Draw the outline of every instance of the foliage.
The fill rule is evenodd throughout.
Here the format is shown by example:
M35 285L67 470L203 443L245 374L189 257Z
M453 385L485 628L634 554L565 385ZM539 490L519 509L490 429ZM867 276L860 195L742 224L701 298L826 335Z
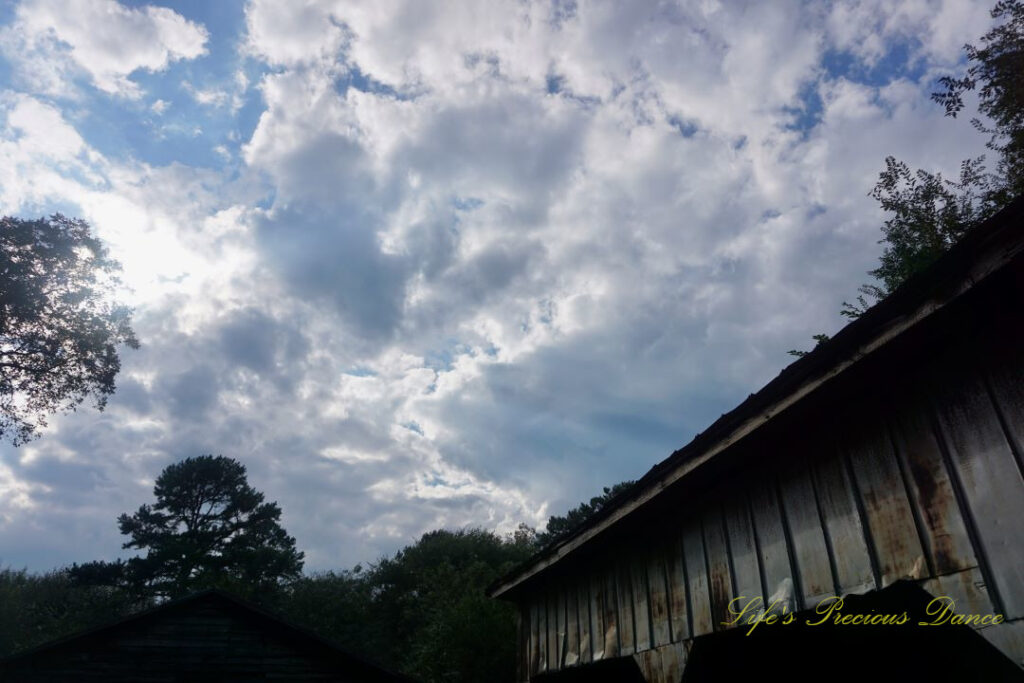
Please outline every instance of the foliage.
M551 516L548 521L546 531L538 533L536 540L539 546L551 545L569 535L573 530L595 514L616 496L631 487L635 481L623 481L611 487L604 487L602 494L591 498L589 502L582 502L576 507L570 510L563 516Z
M823 334L817 334L812 337L816 341L815 348L830 340L830 336L822 333ZM808 355L810 351L796 350L795 349L788 351L789 354L798 357L802 357Z
M96 586L81 586L72 581L66 571L57 570L42 574L31 574L24 570L17 571L7 568L0 570L0 657L36 646L51 640L123 617L141 606L126 592L117 588Z
M130 310L112 302L119 267L84 221L55 214L48 219L26 220L10 217L0 218L0 402L0 435L19 445L35 437L39 428L46 425L46 416L60 410L74 410L90 394L101 411L115 388L114 379L121 366L116 347L120 342L137 349L138 343L130 326Z
M890 292L911 276L927 267L965 234L970 227L995 213L1000 207L994 199L999 180L985 173L982 158L963 161L959 183L941 179L941 175L919 170L912 175L908 166L890 156L886 160L886 166L871 194L892 217L885 221L883 229L885 248L878 268L869 272L883 284L875 288L878 295Z
M382 660L380 641L387 636L386 631L372 632L381 625L369 626L374 623L372 586L360 564L350 570L319 572L303 576L291 584L280 605L284 613L297 623L302 623L320 635L330 639L356 652L364 652L367 656Z
M972 122L977 129L992 136L986 146L1000 154L996 172L986 172L984 156L962 162L959 182L943 180L940 174L919 170L912 174L907 165L889 156L871 195L891 217L885 221L881 243L886 245L878 268L869 272L882 284L862 286L861 291L875 299L882 298L914 274L926 268L972 227L994 214L1016 196L1024 193L1024 2L1020 0L1000 0L991 12L993 18L1006 20L981 38L981 49L969 44L964 47L970 65L964 78L948 76L938 79L945 91L933 93L933 100L944 106L947 115L954 117L964 108L963 94L980 86L978 111L992 121L991 128L975 117ZM868 302L859 296L858 305L844 304L843 314L854 319L862 314Z
M1024 3L1020 0L1000 0L991 11L992 18L1005 20L981 38L981 48L969 44L964 47L970 66L963 78L943 77L938 81L946 89L932 94L933 100L944 106L947 115L955 117L964 107L963 93L977 89L979 99L978 110L993 123L989 126L976 117L971 122L978 130L991 136L987 146L1000 154L999 175L1006 180L995 201L1003 205L1014 197L1024 194Z
M428 683L453 682L514 682L517 617L513 605L486 597L485 590L490 584L529 558L536 549L534 530L522 525L516 532L503 537L482 529L438 530L423 535L417 542L367 568L359 565L349 570L322 572L298 578L276 592L271 607L275 611L352 651ZM137 595L128 581L132 562L92 562L42 576L8 572L0 575L0 646L3 652L26 647L116 618L153 602L135 603ZM240 583L230 590L239 594Z
M886 158L886 169L880 173L878 182L870 194L891 217L883 225L883 239L879 242L885 245L879 267L869 272L880 284L861 284L856 303L843 302L842 315L854 320L913 275L925 269L954 244L972 227L999 211L1002 185L1000 179L985 172L984 157L962 161L959 183L943 179L941 174L918 170L912 173L906 164L890 156Z
M962 161L959 181L945 180L940 174L919 170L912 172L906 164L890 156L885 159L885 167L870 194L890 216L884 223L881 244L885 245L879 267L868 272L877 282L860 285L855 303L843 302L841 314L851 319L857 318L913 275L929 266L971 228L993 215L1015 198L1024 194L1024 0L999 0L991 11L992 18L1004 20L982 37L980 48L969 44L964 47L969 65L963 78L947 76L938 79L943 90L932 94L932 99L944 107L947 115L954 117L965 107L964 95L969 91L978 92L978 110L990 123L974 117L972 123L976 129L990 136L987 147L999 155L994 172L986 170L984 156ZM807 352L791 350L789 354L801 356Z
M294 583L284 604L289 616L352 650L360 651L382 663L428 682L453 681L514 681L516 622L513 606L486 597L484 591L490 583L529 557L534 549L531 535L522 531L505 539L481 528L457 531L437 530L423 535L420 540L366 570L358 566L351 571L317 574Z
M96 562L72 567L71 574L84 585L123 585L145 597L176 597L199 589L219 587L265 603L277 596L282 584L298 578L303 565L303 553L296 551L294 541L279 524L281 511L277 504L264 502L264 495L248 485L245 467L235 460L221 456L204 455L169 465L156 480L154 491L157 501L153 506L143 505L132 515L123 514L117 519L121 533L131 537L122 547L147 550L147 555L113 563Z

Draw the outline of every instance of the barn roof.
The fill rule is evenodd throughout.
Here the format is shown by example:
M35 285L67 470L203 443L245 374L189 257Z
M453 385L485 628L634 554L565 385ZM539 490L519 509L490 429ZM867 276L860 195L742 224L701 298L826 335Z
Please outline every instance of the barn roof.
M1003 268L1024 251L1024 197L1019 198L984 223L971 230L932 266L912 277L892 293L804 357L790 364L774 379L656 466L561 540L544 549L489 587L489 596L511 598L533 578L573 554L592 545L614 528L620 528L639 511L648 507L665 489L689 476L738 443L755 437L804 399L836 383L839 378L858 373L862 361L924 322L972 289L977 283Z
M19 667L30 660L43 661L66 650L101 643L122 633L137 631L152 623L169 618L200 605L214 608L253 625L266 634L297 645L302 651L334 666L359 680L392 681L396 683L412 683L413 679L387 670L361 657L342 649L332 642L305 628L291 623L231 594L218 589L209 589L166 602L153 608L135 613L112 622L82 631L0 659L0 679L5 672Z

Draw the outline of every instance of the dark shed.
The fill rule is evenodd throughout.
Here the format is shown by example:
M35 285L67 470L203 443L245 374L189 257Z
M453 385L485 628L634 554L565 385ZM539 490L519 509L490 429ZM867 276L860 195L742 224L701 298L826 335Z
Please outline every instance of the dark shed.
M1001 623L973 623L971 637L985 647L955 651L964 657L981 650L1024 666L1024 245L1024 198L1018 200L963 238L950 252L725 415L567 537L493 584L489 594L517 603L520 616L518 680L601 680L595 663L629 658L648 682L678 683L692 654L702 650L702 670L716 670L707 653L738 651L711 646L735 628L735 612L749 601L804 615L832 596L875 594L905 578L932 596L949 596L959 614L998 615ZM783 666L788 676L800 667L799 657ZM834 652L840 669L845 654Z
M167 603L108 625L74 635L0 660L0 682L127 682L180 683L272 680L279 681L322 681L362 683L409 683L411 679L387 671L345 651L306 630L290 624L223 591L209 590Z

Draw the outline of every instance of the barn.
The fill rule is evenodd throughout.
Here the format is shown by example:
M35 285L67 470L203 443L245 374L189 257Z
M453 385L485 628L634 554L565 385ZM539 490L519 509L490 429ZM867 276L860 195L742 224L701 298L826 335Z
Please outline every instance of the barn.
M208 590L160 605L111 624L77 634L0 660L0 681L35 683L139 682L156 683L244 682L264 680L360 683L412 683L407 677L392 673L342 650L305 629L290 624L227 593L217 590Z
M519 617L518 681L639 681L722 680L776 674L795 680L854 673L876 680L930 674L945 680L957 672L969 680L1019 679L1024 661L1024 202L1019 199L967 235L938 261L778 376L662 462L568 536L494 583L488 594L517 604ZM841 597L850 619L843 623L824 612ZM891 613L908 623L861 623L871 616Z

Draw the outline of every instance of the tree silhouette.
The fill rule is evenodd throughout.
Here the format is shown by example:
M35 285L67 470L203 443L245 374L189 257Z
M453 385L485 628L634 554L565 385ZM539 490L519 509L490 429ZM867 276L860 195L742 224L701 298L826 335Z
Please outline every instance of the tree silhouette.
M120 342L137 349L139 344L130 326L130 309L112 302L119 267L84 221L56 214L47 219L27 220L10 217L0 218L0 437L19 445L35 437L49 415L59 410L73 410L90 394L101 411L115 388L114 379L121 366L116 347Z
M303 553L295 550L295 541L279 524L281 510L277 504L264 502L264 495L248 485L245 467L235 460L222 456L203 455L170 465L157 478L154 489L156 504L143 505L132 515L123 514L117 519L121 533L131 537L122 547L148 551L145 556L114 563L95 562L75 566L69 571L82 584L119 584L131 587L139 596L174 597L205 588L222 587L263 601L274 595L277 589L300 576L303 564Z
M536 534L536 542L539 547L550 545L566 537L578 527L600 510L618 495L632 487L635 481L627 480L609 487L604 487L602 494L591 498L589 502L583 501L576 507L570 510L563 516L554 515L549 518L545 531Z

